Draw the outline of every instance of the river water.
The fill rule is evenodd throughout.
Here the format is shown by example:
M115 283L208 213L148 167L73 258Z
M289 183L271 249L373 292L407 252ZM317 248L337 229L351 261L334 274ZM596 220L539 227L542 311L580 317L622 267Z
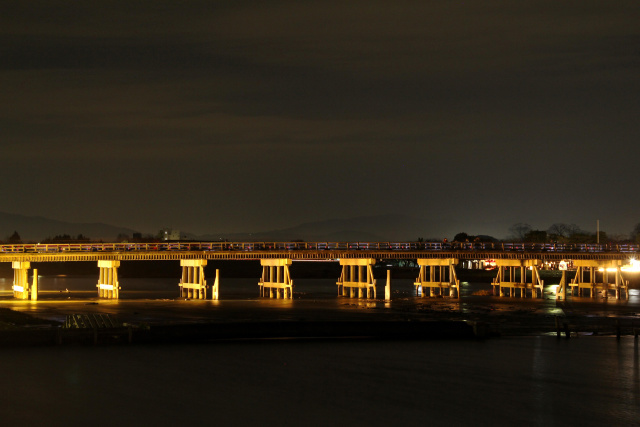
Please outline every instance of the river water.
M231 341L197 344L22 348L0 349L3 395L0 401L2 425L258 425L482 425L638 425L640 414L640 357L638 343L632 336L584 336L559 340L537 329L535 336L504 337L478 341L439 341L291 340ZM121 279L121 301L97 300L94 276L42 277L40 300L34 303L12 300L9 279L0 279L0 306L62 322L68 313L108 313L132 324L149 323L212 322L269 320L344 319L422 320L432 318L467 319L484 310L483 316L500 324L505 318L548 325L556 314L568 316L569 311L584 310L584 318L634 317L640 310L640 296L634 291L628 303L575 298L570 306L558 307L549 288L543 300L502 299L480 295L489 285L464 283L462 302L414 298L411 280L393 280L393 302L337 299L335 281L318 279L297 280L294 301L259 299L256 279L227 279L221 283L221 301L186 301L179 298L176 279Z
M632 338L593 337L561 341L551 337L526 337L470 341L375 342L365 341L295 341L231 342L195 345L25 348L0 351L4 395L1 402L3 426L34 425L284 425L288 426L365 425L532 425L637 426L640 413L640 375L638 343Z

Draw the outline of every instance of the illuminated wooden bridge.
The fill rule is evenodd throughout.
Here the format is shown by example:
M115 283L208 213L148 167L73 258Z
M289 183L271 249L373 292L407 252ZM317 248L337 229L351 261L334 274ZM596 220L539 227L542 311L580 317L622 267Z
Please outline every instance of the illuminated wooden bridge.
M575 278L569 283L563 277L557 292L558 298L566 298L567 289L595 297L597 291L607 296L614 291L616 298L628 298L628 281L622 277L622 268L640 253L639 245L495 243L494 243L386 242L158 242L154 243L91 243L0 245L0 262L11 262L14 270L13 294L16 298L37 300L38 289L36 269L31 284L28 279L31 263L49 262L96 261L99 269L98 296L104 298L119 298L118 268L121 261L176 260L181 262L182 276L179 283L181 297L205 300L209 288L205 279L204 268L209 260L260 260L263 270L259 283L260 297L292 298L294 285L288 268L294 260L322 260L340 262L342 273L337 282L339 295L363 298L376 298L376 282L373 276L372 266L379 260L415 260L420 267L419 274L415 282L416 294L460 297L460 285L455 268L460 261L495 259L497 273L493 283L494 295L517 297L542 297L543 282L540 278L539 268L544 262L570 260L577 269ZM217 270L215 281L211 288L211 299L219 299L219 275ZM384 299L390 299L390 279L388 275Z

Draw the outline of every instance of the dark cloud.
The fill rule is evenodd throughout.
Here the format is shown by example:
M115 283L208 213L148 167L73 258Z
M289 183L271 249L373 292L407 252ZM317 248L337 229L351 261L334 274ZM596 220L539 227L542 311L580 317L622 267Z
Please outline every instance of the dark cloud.
M0 10L0 148L5 167L0 180L5 200L0 210L72 220L109 222L150 231L168 224L194 232L247 231L285 227L310 220L398 212L433 220L432 236L460 231L504 235L511 223L526 222L544 228L555 222L592 223L596 216L619 232L627 232L638 220L639 203L628 194L638 183L636 175L640 54L639 6L636 1L560 3L551 1L431 2L247 2L169 1L137 2L5 1Z

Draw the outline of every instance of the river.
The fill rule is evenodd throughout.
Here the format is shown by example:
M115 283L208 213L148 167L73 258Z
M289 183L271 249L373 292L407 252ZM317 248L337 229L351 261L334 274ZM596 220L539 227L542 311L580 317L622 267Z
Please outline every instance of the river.
M637 425L640 405L638 343L631 338L592 337L562 341L551 337L495 338L487 341L413 341L407 342L331 341L291 341L232 342L192 345L22 348L0 351L0 363L3 368L2 420L4 426L33 425L309 425L313 426L340 425L587 425Z
M132 324L212 322L273 320L346 319L427 320L433 318L467 319L480 315L507 331L524 333L481 341L371 341L354 339L229 341L197 344L78 346L0 349L4 393L1 405L3 425L235 425L476 425L636 425L640 412L640 375L638 342L631 336L593 336L593 330L582 333L579 338L557 340L544 329L553 325L554 316L582 310L584 314L577 317L590 325L589 319L634 319L640 310L640 296L633 290L629 302L606 301L575 298L569 306L557 306L549 288L541 301L478 296L478 290L489 289L488 284L464 284L462 301L413 298L411 280L395 280L393 301L361 301L337 297L334 280L310 279L297 281L294 301L259 299L256 279L229 279L221 282L221 301L187 301L179 298L176 279L121 279L121 301L97 300L94 276L42 277L39 302L15 301L9 294L10 280L0 279L0 306L61 322L68 313L107 313ZM526 328L527 322L536 324L532 331Z

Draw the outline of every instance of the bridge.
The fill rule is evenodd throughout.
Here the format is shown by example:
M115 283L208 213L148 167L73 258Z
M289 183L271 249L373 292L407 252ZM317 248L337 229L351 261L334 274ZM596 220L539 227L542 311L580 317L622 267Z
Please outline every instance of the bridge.
M11 262L14 270L13 292L15 298L38 300L37 270L34 271L32 284L28 280L31 263L48 262L93 261L98 263L99 279L97 284L98 296L102 298L118 298L120 289L117 271L121 261L175 260L181 262L180 296L191 299L206 299L209 287L213 300L219 297L219 270L212 286L207 285L203 269L209 260L260 260L264 272L258 283L261 297L293 298L293 281L288 269L293 260L316 260L339 261L343 270L337 282L339 295L362 298L376 298L376 282L371 268L378 260L416 260L420 268L419 275L414 283L417 295L442 296L459 297L460 287L455 268L461 260L495 260L497 272L493 284L494 295L516 297L541 297L544 284L540 277L539 269L544 262L570 260L577 269L575 278L569 283L564 276L558 289L558 299L566 298L567 292L590 295L595 298L597 291L607 297L610 291L615 293L615 298L628 297L628 281L623 278L621 267L640 254L640 244L538 244L534 243L432 242L164 242L142 243L91 243L0 245L0 262ZM386 278L385 297L390 298L390 277Z

